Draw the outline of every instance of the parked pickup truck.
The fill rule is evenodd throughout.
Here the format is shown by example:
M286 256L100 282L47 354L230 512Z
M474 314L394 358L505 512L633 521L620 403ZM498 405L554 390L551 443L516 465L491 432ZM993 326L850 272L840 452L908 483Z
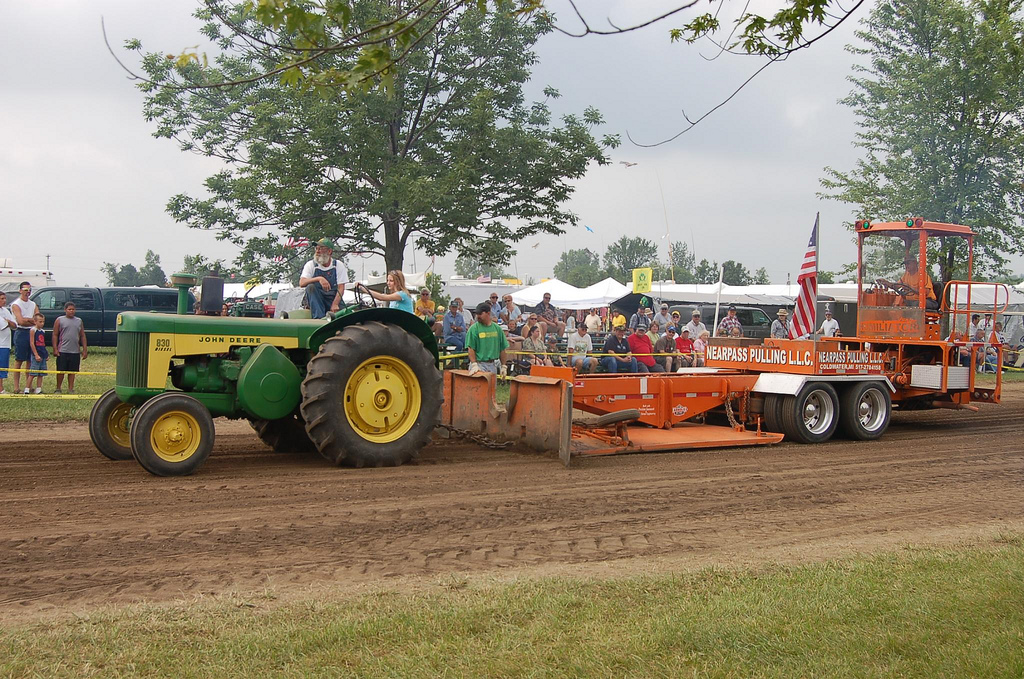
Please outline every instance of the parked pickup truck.
M138 287L91 288L83 287L45 287L35 290L31 297L45 317L47 331L52 330L56 318L63 315L65 302L72 301L76 306L76 315L82 319L88 344L92 346L117 346L116 322L118 314L125 311L149 311L175 314L177 306L177 290L172 288ZM195 301L194 296L189 292L189 307L190 313Z

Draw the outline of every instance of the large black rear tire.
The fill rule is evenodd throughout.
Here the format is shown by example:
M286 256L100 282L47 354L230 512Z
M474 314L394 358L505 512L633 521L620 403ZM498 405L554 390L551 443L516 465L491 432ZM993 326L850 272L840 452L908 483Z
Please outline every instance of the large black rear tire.
M824 442L831 438L838 426L838 397L835 390L830 384L823 382L810 382L805 384L796 396L786 396L782 402L782 429L787 439L807 444Z
M358 467L398 466L414 458L428 442L439 420L442 401L442 377L435 365L434 357L417 337L397 326L376 322L368 322L347 327L324 343L319 353L311 359L302 388L301 414L310 438L323 456L334 463Z
M766 394L764 398L763 413L764 429L771 432L784 433L782 425L782 410L784 399L783 395L775 394Z
M891 398L887 386L880 382L856 382L845 387L840 394L839 428L843 435L854 440L874 440L880 438L887 428L891 418Z
M251 426L263 443L279 453L300 453L314 451L316 448L306 431L304 421L296 414L292 414L283 418L275 420L266 420L260 419L250 420Z
M129 460L133 458L130 442L130 430L131 406L118 398L114 389L110 389L99 397L91 411L88 425L90 437L96 448L107 458L117 461Z

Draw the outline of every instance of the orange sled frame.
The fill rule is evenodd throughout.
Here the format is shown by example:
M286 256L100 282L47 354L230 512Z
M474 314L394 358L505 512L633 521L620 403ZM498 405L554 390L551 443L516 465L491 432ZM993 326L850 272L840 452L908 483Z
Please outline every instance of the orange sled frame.
M495 400L496 376L489 373L470 374L462 370L444 371L444 401L441 424L500 441L514 441L541 452L556 452L567 467L574 456L682 450L771 444L781 442L783 434L760 431L760 418L750 412L750 391L758 376L734 371L695 369L686 373L631 375L574 375L572 369L535 367L529 376L511 377L508 405L499 405ZM696 423L710 410L725 408L730 426ZM574 409L600 416L595 419L574 418ZM744 422L754 422L754 430L748 429Z

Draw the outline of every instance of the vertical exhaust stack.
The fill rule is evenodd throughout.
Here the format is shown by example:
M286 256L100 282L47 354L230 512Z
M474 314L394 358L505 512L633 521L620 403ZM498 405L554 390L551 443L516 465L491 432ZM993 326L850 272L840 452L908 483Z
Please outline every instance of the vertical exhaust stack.
M184 315L189 312L188 297L189 289L195 286L197 279L196 275L185 273L174 273L170 279L172 285L178 289L177 310L177 315Z

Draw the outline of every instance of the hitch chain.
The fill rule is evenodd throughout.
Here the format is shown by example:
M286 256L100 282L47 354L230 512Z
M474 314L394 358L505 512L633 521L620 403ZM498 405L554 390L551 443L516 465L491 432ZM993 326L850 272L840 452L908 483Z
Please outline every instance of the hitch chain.
M480 434L475 434L467 430L459 429L449 425L440 424L436 427L445 430L454 438L467 439L484 447L492 449L503 449L512 445L514 441L499 442Z
M730 426L734 428L740 427L734 415L731 403L732 398L735 397L735 393L730 393L725 397L724 404L725 410Z

